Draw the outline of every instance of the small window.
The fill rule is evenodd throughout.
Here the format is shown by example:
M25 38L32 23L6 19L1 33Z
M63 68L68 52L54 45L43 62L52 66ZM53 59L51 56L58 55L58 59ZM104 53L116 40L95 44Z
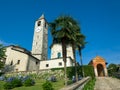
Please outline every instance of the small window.
M10 65L13 65L13 61L11 61Z
M39 20L37 25L40 26L41 26L41 20L40 22Z
M45 29L47 27L47 23L45 23Z
M49 67L49 64L46 64L46 67Z
M38 63L39 62L36 62L36 66Z
M20 60L19 61L18 59L17 64L20 64Z
M59 62L59 66L62 66L62 62Z
M17 73L18 71L18 69L14 69L16 70Z
M59 52L58 51L57 57L60 58L61 57L61 53Z

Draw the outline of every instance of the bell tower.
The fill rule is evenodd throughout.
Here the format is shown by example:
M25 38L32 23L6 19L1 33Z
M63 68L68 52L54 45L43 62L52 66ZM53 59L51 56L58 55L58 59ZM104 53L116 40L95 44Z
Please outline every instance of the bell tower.
M44 14L42 14L42 16L35 22L34 33L33 39L32 50L32 55L40 60L47 60L47 53L48 49L47 51L48 47L48 24L44 16Z

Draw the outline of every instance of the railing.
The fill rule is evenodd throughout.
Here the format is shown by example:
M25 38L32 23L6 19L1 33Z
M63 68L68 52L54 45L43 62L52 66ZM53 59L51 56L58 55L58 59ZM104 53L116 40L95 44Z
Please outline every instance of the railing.
M90 80L90 77L85 77L87 78L84 78L81 80L73 84L67 86L59 90L82 90L82 89L86 83Z

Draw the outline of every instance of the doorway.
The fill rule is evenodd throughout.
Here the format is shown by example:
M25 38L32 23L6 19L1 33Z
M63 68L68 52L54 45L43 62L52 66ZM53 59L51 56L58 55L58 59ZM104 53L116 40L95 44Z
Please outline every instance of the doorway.
M100 77L105 76L104 69L102 64L98 64L97 67L98 76Z

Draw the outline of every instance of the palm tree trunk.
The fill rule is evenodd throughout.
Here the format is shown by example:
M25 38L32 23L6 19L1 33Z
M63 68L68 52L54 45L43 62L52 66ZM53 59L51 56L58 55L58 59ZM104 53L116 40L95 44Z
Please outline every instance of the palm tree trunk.
M67 86L67 74L66 61L66 54L67 56L66 47L65 38L63 38L62 41L62 52L64 64L64 69L65 81L65 86Z
M84 78L84 70L82 60L82 56L81 47L79 45L78 50L79 48L79 53L81 65L82 75Z
M72 47L73 55L75 66L75 73L76 81L78 81L78 76L77 69L76 56L75 49L75 45L76 44L72 43Z

